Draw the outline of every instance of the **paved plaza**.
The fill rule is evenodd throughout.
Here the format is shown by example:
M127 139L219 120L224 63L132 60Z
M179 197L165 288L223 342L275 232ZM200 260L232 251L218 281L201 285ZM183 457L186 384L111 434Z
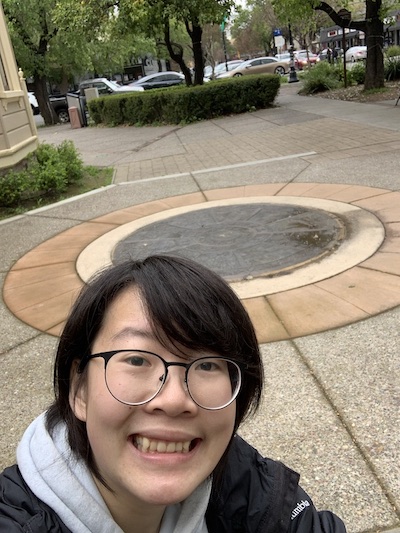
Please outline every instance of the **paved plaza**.
M301 485L311 494L318 508L330 508L343 518L350 533L390 531L400 533L400 108L392 100L367 105L297 95L298 85L283 85L274 108L182 126L134 127L72 129L69 125L38 129L41 141L57 144L68 138L74 141L86 164L114 167L113 185L0 223L2 300L0 329L2 370L0 380L0 467L15 462L15 448L27 424L47 406L52 397L52 366L57 340L75 295L92 274L105 265L124 257L146 254L146 250L185 254L211 266L225 275L245 305L255 325L264 358L266 381L262 406L257 415L241 428L241 434L264 454L280 460L301 473ZM288 236L294 241L284 249Z

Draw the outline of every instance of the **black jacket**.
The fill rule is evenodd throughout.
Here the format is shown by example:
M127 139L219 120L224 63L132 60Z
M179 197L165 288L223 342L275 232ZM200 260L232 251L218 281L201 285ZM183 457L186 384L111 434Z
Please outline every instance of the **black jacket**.
M206 515L208 533L346 533L345 528L341 520L328 511L317 512L310 498L298 485L299 475L280 463L262 457L258 452L239 437L235 437L228 455L224 478L217 491L213 489ZM0 477L0 533L71 533L52 509L35 496L24 481L18 467L15 465L4 470Z

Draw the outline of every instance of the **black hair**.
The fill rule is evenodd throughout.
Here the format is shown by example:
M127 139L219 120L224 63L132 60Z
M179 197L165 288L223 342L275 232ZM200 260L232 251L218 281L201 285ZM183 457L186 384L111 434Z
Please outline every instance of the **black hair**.
M262 364L255 332L248 314L237 296L222 278L207 268L191 260L169 256L155 255L136 261L131 260L107 268L96 275L82 290L71 310L60 338L55 361L54 376L55 399L46 414L46 425L50 434L59 422L65 422L70 447L75 456L84 460L94 475L103 482L90 448L85 424L76 417L69 402L73 364L90 354L110 304L125 288L133 287L138 290L154 333L161 342L196 350L208 350L243 364L241 389L236 402L235 432L243 419L258 408L262 392L263 376ZM85 378L85 371L78 378L78 386Z

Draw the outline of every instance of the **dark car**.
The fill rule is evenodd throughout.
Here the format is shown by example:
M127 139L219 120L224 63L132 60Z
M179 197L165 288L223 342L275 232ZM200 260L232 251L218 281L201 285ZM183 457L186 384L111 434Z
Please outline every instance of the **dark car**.
M68 109L68 104L67 100L66 95L50 95L49 100L57 116L60 123L67 123L70 121Z
M164 72L159 72L145 76L141 78L136 81L129 84L128 87L141 87L146 90L148 89L163 88L178 85L185 83L185 79L184 75L178 72L172 71L166 71Z
M329 59L328 54L328 48L326 48L319 52L319 55L320 61L328 60ZM336 51L336 55L338 58L342 58L343 54L343 50L341 48L337 47L333 49ZM333 52L331 48L330 51L330 59L332 59Z
M69 122L69 117L67 100L65 95L49 95L49 101L53 108L57 116L60 123L65 123ZM29 101L31 105L32 111L34 115L39 115L40 111L37 100L33 92L28 92Z

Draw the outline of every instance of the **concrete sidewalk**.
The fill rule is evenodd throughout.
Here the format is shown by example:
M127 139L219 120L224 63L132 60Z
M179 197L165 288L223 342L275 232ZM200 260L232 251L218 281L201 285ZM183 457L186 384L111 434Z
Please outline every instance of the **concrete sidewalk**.
M400 181L400 107L394 107L394 101L376 104L361 104L298 96L296 84L283 86L275 108L184 126L72 130L68 125L39 129L40 140L56 144L71 138L87 164L115 167L113 186L0 223L0 238L2 243L1 270L4 302L1 306L1 354L0 403L2 416L0 446L2 467L14 462L15 447L28 422L45 408L51 399L51 369L57 338L72 299L89 273L107 261L116 242L142 225L203 207L256 203L294 203L347 214L348 236L339 261L323 260L285 276L290 284L285 287L279 277L268 287L257 280L235 286L254 320L265 360L266 384L262 410L240 430L264 454L281 460L302 474L301 482L320 508L331 508L345 520L349 533L391 530L400 532L400 330Z

